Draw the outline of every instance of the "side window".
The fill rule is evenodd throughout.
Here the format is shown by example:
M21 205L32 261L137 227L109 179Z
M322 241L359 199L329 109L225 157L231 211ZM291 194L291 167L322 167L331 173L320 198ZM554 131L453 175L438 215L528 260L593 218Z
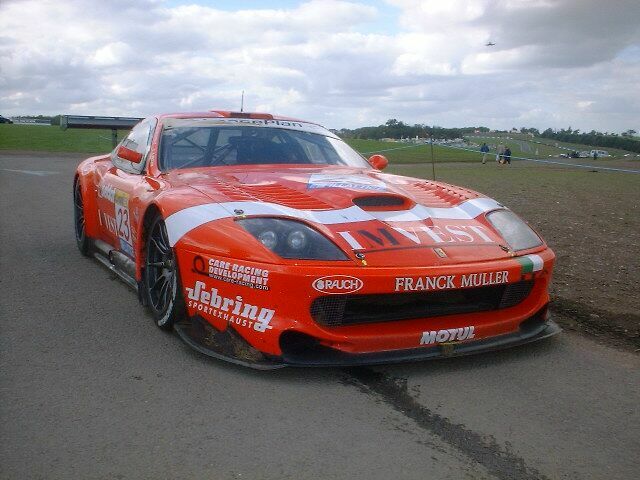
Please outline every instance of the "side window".
M135 126L123 141L116 148L111 157L115 166L127 172L132 173L139 174L144 170L146 157L153 134L154 128L157 122L155 118L150 120L145 120ZM142 155L142 160L136 163L129 160L118 155L118 150L122 147Z
M132 129L128 136L123 141L122 145L128 148L144 155L146 152L150 138L151 128L151 124L148 122L142 122Z

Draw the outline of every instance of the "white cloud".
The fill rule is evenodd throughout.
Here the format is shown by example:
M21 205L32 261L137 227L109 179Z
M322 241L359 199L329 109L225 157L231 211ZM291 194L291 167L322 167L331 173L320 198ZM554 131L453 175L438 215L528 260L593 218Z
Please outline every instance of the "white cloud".
M142 115L170 111L238 108L242 89L246 91L246 107L318 121L332 127L352 127L382 123L392 117L409 122L450 126L479 125L501 128L516 126L563 127L617 131L640 128L637 80L640 69L640 2L633 0L602 1L596 0L388 0L390 7L376 8L363 1L312 0L291 8L225 11L197 3L177 7L160 0L125 1L53 0L3 1L0 5L0 110L3 115L31 113L68 113ZM376 34L372 24L385 25L384 34ZM383 18L381 12L397 11L397 18ZM490 40L497 44L491 48L484 45Z

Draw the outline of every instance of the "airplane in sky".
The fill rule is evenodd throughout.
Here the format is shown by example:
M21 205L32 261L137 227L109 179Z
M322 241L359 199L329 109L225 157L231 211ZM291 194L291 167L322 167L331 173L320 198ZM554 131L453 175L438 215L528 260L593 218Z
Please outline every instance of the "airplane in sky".
M488 46L495 46L495 43L494 43L490 41L485 45Z

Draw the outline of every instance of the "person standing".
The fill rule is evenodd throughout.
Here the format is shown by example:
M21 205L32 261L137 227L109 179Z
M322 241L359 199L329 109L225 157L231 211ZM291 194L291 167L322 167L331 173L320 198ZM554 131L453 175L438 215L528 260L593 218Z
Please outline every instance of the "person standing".
M498 163L502 163L503 157L505 150L505 145L502 143L500 143L497 148L497 151L496 160Z
M482 164L485 164L486 162L487 153L489 152L489 148L485 141L481 146L480 151L481 153L482 151Z
M511 151L509 147L506 147L506 148L503 155L505 165L506 164L511 164Z

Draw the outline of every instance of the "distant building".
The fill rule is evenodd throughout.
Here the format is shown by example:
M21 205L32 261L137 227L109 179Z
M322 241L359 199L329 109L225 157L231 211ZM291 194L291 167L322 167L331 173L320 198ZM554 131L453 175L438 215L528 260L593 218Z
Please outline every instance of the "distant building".
M16 117L11 117L15 124L21 124L40 125L44 125L51 126L51 118L26 117L22 116Z

